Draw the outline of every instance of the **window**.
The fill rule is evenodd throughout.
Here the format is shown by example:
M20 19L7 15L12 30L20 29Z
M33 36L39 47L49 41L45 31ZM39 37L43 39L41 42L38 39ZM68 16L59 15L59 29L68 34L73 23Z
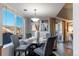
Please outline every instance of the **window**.
M23 27L24 25L24 18L20 16L18 16L10 10L5 8L3 8L2 11L2 26L3 40L3 45L7 44L11 42L10 35L15 34L20 38L22 38L24 29ZM16 16L16 17L15 18L15 16Z
M17 35L22 38L23 32L23 26L24 24L23 19L24 21L23 17L19 16L17 16L16 19L16 35Z
M7 32L14 33L14 15L10 10L4 9L3 9L2 22L3 28L2 26L3 32L2 30L3 33Z
M11 42L10 35L12 35L14 32L14 15L10 10L3 8L2 13L2 26L3 38L3 45L7 44Z

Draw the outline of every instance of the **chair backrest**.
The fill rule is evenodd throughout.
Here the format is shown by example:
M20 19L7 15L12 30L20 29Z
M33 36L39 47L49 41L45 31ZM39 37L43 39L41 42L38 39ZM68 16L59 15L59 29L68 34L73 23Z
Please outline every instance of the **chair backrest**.
M11 43L11 39L10 36L13 35L13 34L9 32L5 32L4 34L3 32L3 45L10 43Z
M51 37L51 34L49 33L47 33L46 36L47 39Z
M11 35L11 39L14 45L14 48L18 47L20 44L18 37L15 35Z
M33 36L31 35L33 34L29 33L27 35L26 33L26 38L29 38Z
M45 46L45 50L44 55L47 56L51 55L54 47L55 41L57 37L58 36L56 36L48 38L47 42Z

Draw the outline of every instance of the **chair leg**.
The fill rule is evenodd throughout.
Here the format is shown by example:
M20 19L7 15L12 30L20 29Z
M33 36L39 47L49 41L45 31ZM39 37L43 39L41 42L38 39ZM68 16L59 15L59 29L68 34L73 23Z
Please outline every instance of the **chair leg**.
M27 51L25 51L25 56L27 56Z
M16 51L14 51L14 56L16 56Z
M19 52L18 56L20 56L20 51L17 52Z

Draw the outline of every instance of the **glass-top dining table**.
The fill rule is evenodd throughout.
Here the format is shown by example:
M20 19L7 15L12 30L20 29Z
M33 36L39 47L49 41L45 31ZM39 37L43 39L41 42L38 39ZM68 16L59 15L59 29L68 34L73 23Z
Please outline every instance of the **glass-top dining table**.
M35 43L44 43L48 40L44 38L39 38L39 42L37 42L37 38L35 37L30 37L32 38L25 39L21 39L20 41L28 44Z

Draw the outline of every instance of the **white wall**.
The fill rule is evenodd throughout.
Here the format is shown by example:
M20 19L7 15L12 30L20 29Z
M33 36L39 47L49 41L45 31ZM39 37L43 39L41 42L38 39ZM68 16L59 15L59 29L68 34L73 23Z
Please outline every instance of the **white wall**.
M13 56L14 54L13 44L11 43L4 45L2 49L2 56Z
M79 3L74 3L73 6L73 31L74 29L73 36L73 55L78 56L79 56Z
M25 24L26 29L25 27L26 31L25 29L26 33L30 33L31 31L31 25L30 18L27 18L25 21L26 26Z

